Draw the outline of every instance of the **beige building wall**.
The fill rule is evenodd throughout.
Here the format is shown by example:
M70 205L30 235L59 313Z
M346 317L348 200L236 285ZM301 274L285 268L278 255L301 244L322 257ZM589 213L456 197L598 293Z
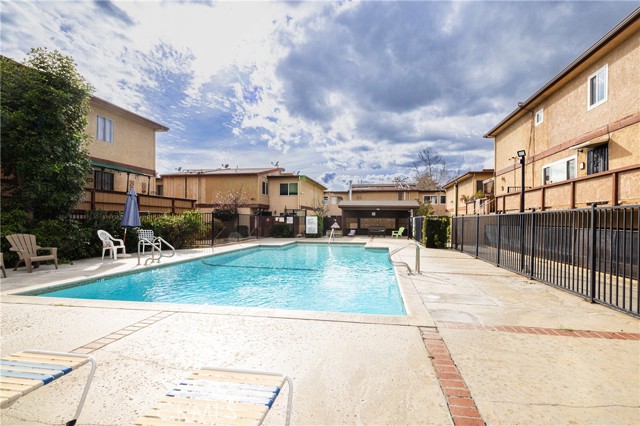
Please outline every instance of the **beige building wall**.
M124 171L105 169L105 171L114 174L114 190L124 192L129 188L129 183L133 182L135 188L138 193L155 194L156 158L156 131L167 131L167 128L98 98L92 97L90 104L87 132L91 139L88 148L89 155L92 161L108 164L136 172L128 174ZM112 121L113 129L113 142L108 142L97 139L97 119L99 115ZM94 176L90 176L90 183ZM143 176L134 173L141 173Z
M213 203L218 199L230 193L242 192L245 203L248 205L247 209L255 208L261 206L265 208L269 205L269 195L262 195L261 181L267 182L266 176L256 175L211 175L197 174L171 175L162 176L163 196L187 198L197 200L198 209L205 212L211 212Z
M507 195L509 187L520 187L521 171L516 154L518 150L526 149L525 186L535 188L543 187L543 168L558 161L576 158L576 172L575 207L581 207L593 201L607 201L611 204L627 204L640 201L640 189L631 199L627 198L630 189L621 185L618 191L621 200L611 200L616 192L610 186L614 178L596 179L585 181L580 179L587 176L587 154L595 145L577 149L572 147L585 143L607 142L608 148L608 171L623 171L640 166L640 24L637 20L623 34L608 43L588 57L571 72L534 98L526 107L530 111L522 111L520 115L493 132L495 143L496 195ZM525 203L527 208L564 208L572 205L568 188L553 189L554 181L545 193L532 198L532 204ZM607 100L591 109L588 105L589 77L606 66L607 72ZM535 114L542 109L543 113L543 122L535 126ZM512 208L515 201L510 200L506 203Z
M456 204L456 190L455 183L458 182L457 193L457 205L458 209L457 214L458 216L467 214L467 209L465 199L468 199L480 190L482 190L484 180L491 178L493 175L493 170L483 170L485 171L469 172L460 176L445 185L444 188L446 192L446 214L450 216L456 216L455 208Z
M310 215L312 209L316 206L322 204L325 190L326 188L320 185L316 182L302 175L299 176L293 175L291 176L271 176L269 180L270 210L274 216L279 216L285 213L285 210L293 210L306 209ZM280 195L280 184L288 184L291 183L298 183L298 194L292 195Z

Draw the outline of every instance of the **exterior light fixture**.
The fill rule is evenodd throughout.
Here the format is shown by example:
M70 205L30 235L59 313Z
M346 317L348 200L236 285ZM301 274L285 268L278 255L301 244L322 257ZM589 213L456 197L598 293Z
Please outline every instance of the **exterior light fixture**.
M524 158L526 155L526 151L524 150L521 150L517 151L517 156L520 158Z

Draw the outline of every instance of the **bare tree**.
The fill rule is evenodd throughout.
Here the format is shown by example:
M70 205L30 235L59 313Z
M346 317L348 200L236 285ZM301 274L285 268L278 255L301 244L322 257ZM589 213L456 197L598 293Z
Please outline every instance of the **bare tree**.
M446 162L443 157L436 152L431 147L427 147L419 153L418 160L414 165L414 172L417 185L419 189L424 190L439 189L452 178L452 174L447 167Z
M216 213L237 215L239 208L247 204L247 198L245 193L240 189L238 190L230 190L222 193L218 192L213 203L213 209Z
M315 215L323 218L327 216L328 210L328 208L321 198L317 197L312 203L311 209L312 209Z

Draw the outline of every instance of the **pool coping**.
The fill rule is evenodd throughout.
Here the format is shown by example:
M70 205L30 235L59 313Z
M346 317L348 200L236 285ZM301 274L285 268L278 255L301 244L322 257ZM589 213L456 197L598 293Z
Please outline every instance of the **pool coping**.
M6 291L0 294L4 303L82 307L153 311L163 311L181 313L199 313L208 314L315 320L320 321L349 322L375 324L436 327L417 291L409 273L403 268L393 265L394 271L407 316L291 310L267 308L237 307L213 305L196 305L155 302L139 302L61 298L52 297L42 298L24 294L54 287L60 287L69 284L82 282L86 283L118 276L135 273L131 268L117 272L79 273L73 277ZM170 258L164 259L165 263L158 265L133 265L134 269L139 267L145 269L162 267L208 257L212 255L239 251L257 247L281 247L295 243L308 244L328 244L328 242L315 240L294 240L258 242L246 242L214 248L218 251L212 253L207 250L183 255L176 259ZM366 249L381 249L392 250L396 244L391 241L378 244L381 240L370 239L366 241L332 242L336 244L364 245ZM124 260L129 264L134 264L137 260L137 255Z

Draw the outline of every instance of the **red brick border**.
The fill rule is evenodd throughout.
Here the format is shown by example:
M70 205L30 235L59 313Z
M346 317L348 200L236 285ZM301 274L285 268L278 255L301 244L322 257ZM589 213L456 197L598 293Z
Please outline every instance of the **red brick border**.
M457 367L453 361L446 345L436 329L423 327L419 327L423 341L429 353L439 382L443 392L447 399L447 403L455 426L486 426L478 410L468 388Z
M73 350L70 352L84 354L88 354L109 344L157 322L170 316L174 313L172 312L160 312L147 318L101 338Z
M497 331L513 333L546 335L551 336L559 336L621 340L640 340L640 333L613 332L582 330L560 329L532 327L508 326L492 326L470 323L448 322L437 322L437 327L441 328L484 331Z

